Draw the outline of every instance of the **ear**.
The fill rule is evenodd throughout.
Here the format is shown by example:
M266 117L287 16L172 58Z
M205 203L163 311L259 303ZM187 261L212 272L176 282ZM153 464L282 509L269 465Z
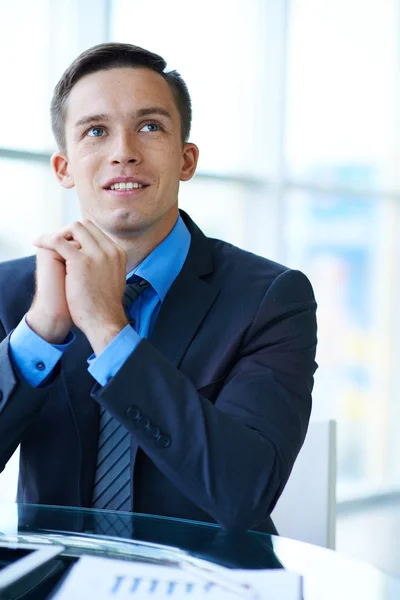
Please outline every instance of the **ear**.
M56 177L61 185L65 188L69 189L74 187L74 180L72 176L69 171L69 164L68 159L66 153L62 152L57 152L51 156L51 165Z
M181 168L180 177L180 181L185 181L190 180L193 176L196 170L197 165L199 156L199 149L195 144L191 143L185 143L183 147Z

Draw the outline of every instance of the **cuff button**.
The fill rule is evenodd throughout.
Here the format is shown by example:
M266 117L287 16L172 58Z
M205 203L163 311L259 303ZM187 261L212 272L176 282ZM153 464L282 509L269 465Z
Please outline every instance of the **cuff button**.
M160 436L161 432L159 428L155 426L151 426L146 432L147 437L148 437L151 439L158 440L156 439Z
M127 408L125 413L127 418L135 422L136 422L140 419L142 414L138 407L134 406L131 406Z

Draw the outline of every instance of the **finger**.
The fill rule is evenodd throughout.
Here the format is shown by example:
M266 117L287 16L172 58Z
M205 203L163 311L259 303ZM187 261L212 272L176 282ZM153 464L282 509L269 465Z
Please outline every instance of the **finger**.
M121 250L123 249L119 246L94 223L86 218L82 223L84 226L91 234L98 244L106 253L110 253L110 251L116 249Z
M85 254L90 255L98 254L99 250L101 247L98 243L96 238L92 234L90 230L82 223L77 221L64 228L59 232L65 239L72 240L79 243L81 247Z
M72 240L67 240L69 244L70 244L75 248L79 250L81 249L81 245L78 241L71 239ZM38 248L38 249L42 247L41 245L40 238L37 238L31 243Z
M38 260L42 257L47 258L49 255L53 259L64 264L65 264L65 260L64 259L59 253L54 250L46 249L48 248L37 247L36 255Z
M65 260L71 260L77 258L81 254L81 250L78 248L76 243L74 244L67 240L59 234L54 234L50 235L46 234L40 236L34 240L33 245L39 248L45 248L56 252Z
M78 249L81 249L82 247L79 241L74 239L73 240L72 234L66 234L64 237L72 246Z
M81 222L78 221L72 224L63 230L65 237L71 238L80 243L85 254L92 256L98 255L99 249L108 256L116 257L125 254L123 249L119 246L91 221L86 219Z
M56 233L51 235L58 235L64 237L64 239L68 240L72 245L78 249L80 249L81 245L78 241L73 239L73 235L70 231L70 226L68 226L63 228ZM40 241L43 236L38 236L32 241L33 245L38 246L40 246L41 242Z
M115 264L116 268L123 268L125 273L127 258L126 251L116 243L94 223L86 218L82 223L82 224L93 237L96 241L104 256L111 260Z
M98 253L99 247L94 237L90 235L90 232L85 228L83 224L78 221L76 221L64 227L50 236L56 238L64 239L71 243L73 242L73 246L79 249L84 249L86 255ZM36 238L33 245L41 245L42 236L40 238ZM48 237L46 242L48 244Z

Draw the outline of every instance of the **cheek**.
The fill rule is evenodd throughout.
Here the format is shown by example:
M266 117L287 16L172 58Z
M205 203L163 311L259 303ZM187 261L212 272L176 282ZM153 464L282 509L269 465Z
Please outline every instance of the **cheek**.
M90 203L90 198L93 197L95 189L95 175L97 171L90 168L86 161L81 160L73 171L74 186L77 194L80 201L84 201L86 205L89 201Z
M98 153L93 146L87 145L79 150L74 157L73 165L72 166L75 178L79 178L79 180L88 182L93 178L93 174L97 171L100 161Z
M161 187L175 190L179 185L180 175L180 169L179 164L176 163L172 164L170 160L169 163L160 168L159 173L159 178Z
M79 152L78 159L81 163L84 162L88 164L95 164L100 160L101 156L99 149L95 143L90 143L90 142L81 147Z
M160 171L162 170L165 177L165 175L170 179L174 179L177 177L179 178L180 173L182 164L182 156L181 152L174 150L169 149L168 151L164 152L160 158Z

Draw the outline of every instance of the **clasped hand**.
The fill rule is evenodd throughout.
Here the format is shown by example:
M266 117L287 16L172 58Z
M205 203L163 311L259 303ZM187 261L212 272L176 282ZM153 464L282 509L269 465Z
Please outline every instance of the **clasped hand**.
M37 254L36 291L30 317L33 329L37 323L38 334L48 329L44 322L47 315L50 332L52 322L58 329L59 337L67 334L72 323L84 332L96 353L102 350L107 343L128 323L121 303L125 284L127 257L125 250L120 247L88 219L72 224L51 235L42 235L33 242L38 249Z

